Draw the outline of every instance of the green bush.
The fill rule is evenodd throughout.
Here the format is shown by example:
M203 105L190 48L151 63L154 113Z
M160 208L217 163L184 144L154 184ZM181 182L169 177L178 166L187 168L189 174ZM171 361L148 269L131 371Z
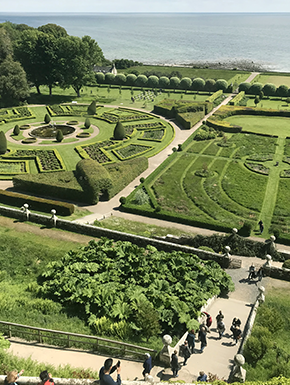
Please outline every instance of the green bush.
M285 261L284 262L282 266L283 268L290 269L290 259L289 259Z
M74 205L64 202L55 201L53 200L40 198L23 194L8 191L4 190L0 190L0 202L9 205L18 207L22 207L24 203L28 204L30 209L47 213L51 213L51 209L56 209L58 215L67 216L71 215L74 211Z
M96 101L92 101L88 107L87 112L90 115L95 115L96 113Z
M206 102L208 102L212 103L223 94L223 90L221 89L219 90L214 93L209 97L206 100Z
M246 91L242 91L232 99L229 104L232 105L238 105L243 98L244 98L245 92Z
M49 114L45 114L44 118L44 122L47 124L49 124L51 120L51 118Z
M76 168L76 175L78 180L84 191L88 201L92 204L98 203L100 194L103 194L104 199L108 199L108 197L113 186L111 178L107 170L101 165L97 162L93 160L89 159L83 159L77 163Z
M272 335L268 328L260 326L256 326L251 336L246 343L244 349L243 354L245 358L246 362L250 362L253 365L257 364L257 362L263 358L269 349L270 350L272 347Z
M0 131L0 154L5 154L7 150L7 140L4 132L2 131Z
M146 192L142 189L138 189L135 194L134 201L137 205L144 205L148 203L149 202L149 198Z
M63 134L62 130L58 129L56 133L56 141L58 142L62 142L63 138Z
M119 120L115 127L114 132L114 134L113 135L115 140L123 140L125 137L125 130L123 125Z
M13 135L18 136L20 134L20 130L19 125L15 125L14 129L13 130Z
M89 129L91 125L90 119L88 118L86 118L85 123L84 125L86 129Z
M240 233L238 234L244 237L249 237L251 233L252 228L252 224L248 222L245 222L241 228L240 228L238 233Z
M126 197L125 196L121 196L119 200L122 205L126 203Z

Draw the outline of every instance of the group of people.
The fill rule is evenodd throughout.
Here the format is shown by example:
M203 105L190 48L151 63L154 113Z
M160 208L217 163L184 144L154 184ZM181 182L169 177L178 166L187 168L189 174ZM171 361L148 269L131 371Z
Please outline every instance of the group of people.
M257 271L254 264L251 264L251 265L249 269L248 279L250 282L250 280L258 278L258 281L261 281L263 277L263 266L260 266L260 267Z
M15 370L8 372L6 377L4 381L4 385L17 385L16 380L23 374L24 370L22 369L19 373ZM46 370L45 370L41 372L39 377L40 377L41 382L37 385L54 385L54 380L52 379L52 375Z

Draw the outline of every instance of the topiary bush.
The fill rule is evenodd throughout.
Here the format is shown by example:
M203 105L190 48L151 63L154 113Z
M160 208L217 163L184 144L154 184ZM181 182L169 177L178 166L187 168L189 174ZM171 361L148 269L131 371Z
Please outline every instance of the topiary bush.
M49 124L51 120L51 118L49 114L45 114L44 118L44 122L47 124Z
M86 118L85 123L84 125L86 129L90 128L91 124L90 119L88 118Z
M14 129L13 130L13 135L18 136L20 134L20 130L19 125L15 125Z
M61 142L63 139L63 132L61 130L57 130L56 134L56 138L57 142Z
M119 200L122 205L126 203L126 197L122 196L122 198L121 196Z
M89 115L93 115L96 114L96 101L92 101L90 105L88 107L87 112Z
M117 140L123 140L125 137L125 130L122 123L119 120L118 123L116 125L114 132L114 139Z
M241 228L239 230L238 234L241 236L245 237L249 237L251 233L252 228L252 224L248 222L245 222Z
M0 154L5 154L7 150L7 140L5 135L3 131L0 131Z
M146 178L142 177L140 179L140 183L144 183L145 179Z

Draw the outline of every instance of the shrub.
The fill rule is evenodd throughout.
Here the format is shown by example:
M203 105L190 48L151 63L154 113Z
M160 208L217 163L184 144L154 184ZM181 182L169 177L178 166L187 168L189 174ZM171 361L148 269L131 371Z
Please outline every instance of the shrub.
M213 92L215 88L215 83L216 83L214 79L207 79L205 83L204 90L209 92Z
M252 224L248 222L245 222L241 228L240 228L238 233L240 233L238 234L244 237L249 237L251 233L252 228Z
M7 150L7 140L5 135L3 131L0 131L0 154L5 154Z
M244 349L243 354L247 362L250 362L255 365L257 362L263 358L268 350L272 348L272 334L268 328L260 326L256 326L251 336L246 343Z
M13 130L13 135L17 136L18 135L20 134L20 130L19 125L15 125L14 129Z
M121 196L119 200L121 204L122 205L126 203L126 197L125 196Z
M208 102L212 103L223 94L223 90L219 89L221 90L216 91L216 92L206 99L206 102Z
M47 124L49 124L51 120L51 118L49 114L45 114L44 118L44 122Z
M105 76L105 82L106 84L110 84L110 85L114 83L115 75L112 73L106 73Z
M243 98L244 98L245 92L246 91L242 91L232 99L229 104L232 105L238 105Z
M201 78L195 78L192 82L192 84L191 89L195 91L202 91L204 89L205 85L205 81Z
M170 81L168 77L164 76L162 76L161 78L160 76L159 82L159 86L162 88L168 88L170 84Z
M90 128L91 124L90 119L88 118L86 118L85 123L84 125L86 129Z
M127 85L132 86L135 84L137 77L135 74L128 74L127 76L126 83Z
M142 189L138 189L135 194L134 201L137 205L143 205L148 203L149 202L149 198L146 192Z
M227 92L226 91L228 87L228 82L226 80L222 79L218 79L215 84L215 88L218 92L218 90L222 90L223 92Z
M275 85L271 83L266 83L268 84L265 84L262 90L266 96L274 96L276 92L276 87Z
M179 87L184 90L188 90L190 89L192 84L192 80L190 78L186 77L185 77L181 79Z
M95 115L96 113L96 101L92 101L88 107L87 112L90 115Z
M126 75L125 75L121 73L119 74L117 74L114 79L114 83L121 86L126 84Z
M61 142L63 139L63 133L59 128L56 133L56 138L57 142Z
M170 87L174 89L174 90L178 88L180 84L180 79L177 77L171 77L170 80Z
M159 83L159 78L157 76L151 75L153 76L149 76L148 81L148 86L152 88L154 88L158 87Z
M283 268L290 269L290 259L289 259L285 261L284 262L282 266Z
M96 80L98 84L103 84L105 81L105 75L101 72L97 72L95 75Z
M248 91L249 94L255 95L259 95L263 88L263 84L258 82L254 83L253 83Z
M95 161L90 159L83 159L77 163L76 168L76 174L77 178L85 193L88 201L92 204L97 204L99 200L99 196L101 193L106 200L109 195L109 191L113 186L111 178L107 170L103 166L99 164Z
M125 137L125 130L123 125L119 120L115 127L114 132L114 139L119 140L123 140Z
M251 84L247 82L244 82L240 84L239 87L239 92L243 91L247 94L248 94L251 87Z
M29 204L29 209L34 210L41 211L46 213L50 213L51 209L56 209L57 214L65 216L71 215L74 211L74 205L69 203L56 201L49 199L45 199L27 195L8 191L0 190L0 202L6 204L13 206L20 207L25 203Z
M144 75L140 75L136 78L135 83L136 85L140 87L145 87L147 84L147 80L148 82L147 76Z
M146 178L142 177L140 179L140 183L144 183L145 179Z

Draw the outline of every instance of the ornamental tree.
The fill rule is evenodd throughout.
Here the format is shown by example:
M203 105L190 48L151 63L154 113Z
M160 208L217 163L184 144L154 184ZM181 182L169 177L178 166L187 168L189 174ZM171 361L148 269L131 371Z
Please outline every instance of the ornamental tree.
M44 122L47 124L49 124L51 120L51 118L49 114L45 114L44 118Z
M288 86L284 85L280 85L277 89L276 91L277 95L281 97L281 98L283 97L287 97L288 93Z
M87 112L90 115L94 115L96 112L96 101L92 101L88 107Z
M205 83L204 79L200 78L195 78L192 82L192 84L191 89L195 91L202 91L204 89Z
M101 72L97 72L95 75L96 80L98 84L104 84L105 80L105 74Z
M263 88L263 84L262 83L256 82L257 83L253 83L250 87L248 93L254 95L259 95Z
M137 77L135 74L128 74L126 80L126 84L130 86L133 86L135 84Z
M204 90L209 92L213 92L215 89L215 83L216 83L214 79L207 79L205 83Z
M159 78L156 76L152 75L148 77L148 87L155 88L157 88L159 85Z
M247 94L248 94L251 87L251 84L247 82L244 82L240 84L239 87L239 92L243 91Z
M174 76L175 77L171 77L170 80L170 88L173 88L175 90L179 87L180 83L180 79L178 77Z
M218 79L215 84L215 89L218 90L223 90L223 92L227 92L226 91L228 87L228 82L226 80L222 79Z
M192 84L192 80L190 78L186 77L185 77L181 79L179 87L184 90L189 90Z
M136 79L135 84L136 86L143 87L147 85L148 78L146 77L148 76L143 75L139 75Z
M267 96L274 96L276 92L276 87L275 85L271 83L268 83L264 85L263 90L264 94Z
M62 130L58 129L56 133L56 138L57 142L61 142L63 139L63 134Z
M121 86L126 84L126 75L125 75L121 73L122 74L118 74L115 76L114 83L118 85L122 85Z
M169 78L165 76L161 76L159 80L159 84L160 88L168 88L170 84L170 82Z
M123 140L125 137L125 131L124 127L120 121L118 121L114 130L114 135L113 133L114 139L119 140Z
M110 84L110 85L114 83L115 75L112 73L106 73L105 76L105 82L106 84Z
M91 124L90 119L88 118L86 118L85 123L84 125L86 129L90 128Z
M13 130L13 135L17 136L18 135L20 134L20 130L19 125L15 125L14 129Z
M7 140L5 135L3 131L0 131L0 154L5 154L7 150Z

